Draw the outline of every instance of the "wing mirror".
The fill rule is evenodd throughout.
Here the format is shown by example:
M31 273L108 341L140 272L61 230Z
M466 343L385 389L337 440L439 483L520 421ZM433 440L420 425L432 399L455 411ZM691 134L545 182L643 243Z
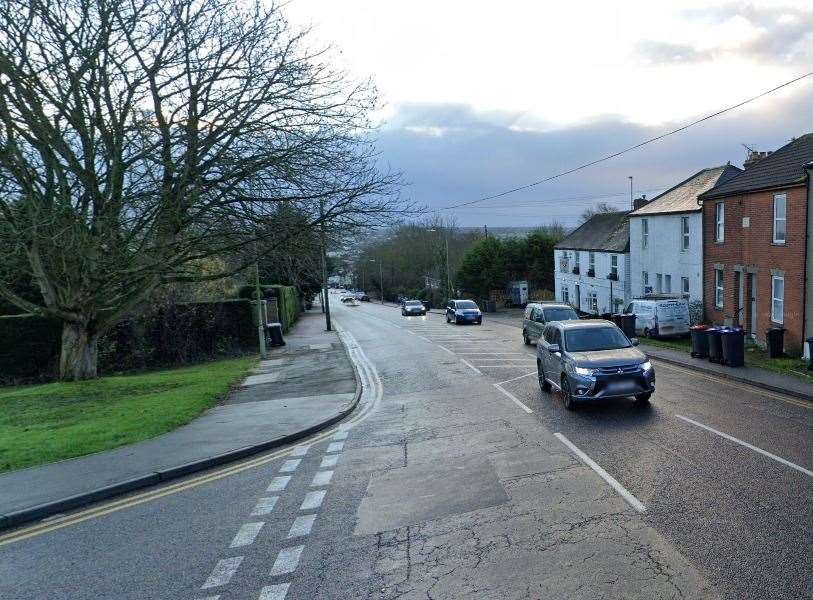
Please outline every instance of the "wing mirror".
M547 350L551 353L558 353L562 350L560 350L560 346L557 344L552 344L548 346Z
M544 317L542 316L540 316L535 319L535 321L538 323L545 323Z
M632 345L633 346L638 346L639 344L639 339L636 337L632 337L631 339L630 337L630 341Z

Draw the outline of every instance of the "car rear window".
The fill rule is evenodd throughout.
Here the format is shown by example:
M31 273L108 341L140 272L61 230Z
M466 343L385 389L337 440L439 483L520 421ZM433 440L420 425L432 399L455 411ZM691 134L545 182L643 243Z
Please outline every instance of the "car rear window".
M569 320L578 320L578 314L571 308L548 308L543 310L546 323L547 322Z
M407 306L422 306L422 303L419 301L412 300L410 301L406 301L405 304Z
M477 309L477 304L472 301L460 301L456 303L456 308L463 309Z
M565 331L565 347L568 352L581 352L596 351L626 348L631 346L630 342L620 329L613 327L591 327L582 329L574 329Z

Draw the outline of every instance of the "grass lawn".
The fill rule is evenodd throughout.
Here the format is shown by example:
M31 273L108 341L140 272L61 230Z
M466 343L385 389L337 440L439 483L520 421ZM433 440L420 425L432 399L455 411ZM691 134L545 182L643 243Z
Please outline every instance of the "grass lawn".
M154 437L187 423L225 396L231 385L241 379L256 360L252 356L210 362L188 367L132 375L110 376L91 381L24 386L0 389L0 472L32 466L101 451Z
M813 384L813 371L807 370L808 362L797 358L782 358L772 359L768 357L767 352L746 342L745 353L745 363L747 367L759 368L787 375L791 375L809 383ZM690 338L642 339L642 344L673 349L689 353L691 348Z

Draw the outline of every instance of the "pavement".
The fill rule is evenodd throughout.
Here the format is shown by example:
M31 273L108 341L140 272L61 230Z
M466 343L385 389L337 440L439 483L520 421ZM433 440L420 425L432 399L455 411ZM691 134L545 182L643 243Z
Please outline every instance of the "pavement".
M515 328L489 318L480 326L449 326L439 314L406 319L389 307L366 303L358 307L336 306L333 313L362 383L362 395L353 416L317 434L259 458L135 495L0 536L0 595L3 599L188 598L195 600L455 599L673 599L770 600L808 598L813 587L813 409L807 401L710 375L687 377L687 368L657 363L657 389L647 409L627 399L598 402L569 412L557 394L539 390L533 349L524 345Z
M163 482L286 444L336 422L351 412L360 394L354 368L336 332L325 332L322 313L305 313L286 338L287 346L269 349L268 359L260 362L247 378L221 403L187 425L155 438L112 450L0 475L0 529L65 511L106 498Z

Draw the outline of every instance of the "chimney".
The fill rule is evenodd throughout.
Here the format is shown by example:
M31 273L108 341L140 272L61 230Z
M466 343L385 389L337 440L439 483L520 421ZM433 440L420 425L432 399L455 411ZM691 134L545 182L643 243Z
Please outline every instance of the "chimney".
M758 151L749 149L746 159L743 164L744 169L748 169L759 162L763 159L772 154L772 151Z
M646 195L642 195L641 197L634 200L633 205L633 210L637 210L648 204L650 201L646 199Z

